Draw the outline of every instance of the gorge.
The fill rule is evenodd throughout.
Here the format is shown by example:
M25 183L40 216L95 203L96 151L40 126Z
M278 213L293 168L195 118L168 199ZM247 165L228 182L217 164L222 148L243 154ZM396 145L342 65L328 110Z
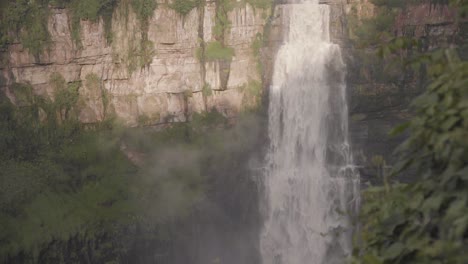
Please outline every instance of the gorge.
M155 263L178 264L218 263L229 264L344 264L351 256L362 187L369 182L380 184L397 159L391 152L408 135L388 136L393 127L410 119L414 114L410 108L411 99L422 93L427 82L424 69L403 71L378 58L376 39L389 35L414 37L424 42L423 50L429 50L448 41L461 45L466 36L466 24L454 19L456 12L445 3L423 1L392 9L391 18L382 15L382 0L306 0L302 1L238 0L10 0L0 4L0 263Z

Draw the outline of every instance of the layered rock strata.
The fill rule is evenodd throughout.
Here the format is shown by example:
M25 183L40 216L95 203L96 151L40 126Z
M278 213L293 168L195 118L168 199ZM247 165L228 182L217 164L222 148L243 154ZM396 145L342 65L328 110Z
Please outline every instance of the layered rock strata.
M235 116L243 109L257 103L252 99L258 92L248 87L260 82L261 78L252 46L253 42L263 33L269 10L256 9L248 4L239 4L228 13L230 25L225 31L223 45L234 50L234 54L229 62L229 69L221 66L227 62L220 60L201 60L199 51L203 43L215 41L213 30L216 22L216 1L206 1L185 15L181 15L171 8L170 3L160 2L150 18L146 41L142 42L142 28L135 14L129 10L130 5L119 7L114 11L112 22L112 43L108 44L102 19L95 23L88 21L81 21L80 48L72 39L69 10L51 7L48 21L51 43L48 48L38 56L34 56L18 42L9 46L8 50L0 54L4 62L0 66L0 88L14 101L14 92L12 88L14 83L30 83L36 94L54 96L50 83L50 76L55 73L62 75L68 83L81 82L80 96L86 104L80 110L79 119L86 124L102 121L110 112L129 125L136 125L140 123L155 124L188 121L193 113L215 109L229 117ZM91 76L98 77L100 91L88 84L87 79ZM107 96L105 101L102 97L103 93Z

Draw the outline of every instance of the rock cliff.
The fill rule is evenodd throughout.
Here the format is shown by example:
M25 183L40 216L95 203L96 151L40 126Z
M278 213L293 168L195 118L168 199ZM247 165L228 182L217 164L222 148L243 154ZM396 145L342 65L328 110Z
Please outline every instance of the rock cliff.
M74 41L70 10L50 6L47 27L50 34L50 46L39 55L33 55L19 40L8 46L7 50L0 53L0 88L14 101L14 83L31 83L35 93L53 97L52 75L58 73L69 83L78 83L80 96L79 117L84 124L98 122L113 114L129 125L153 125L190 120L192 114L214 109L229 117L235 117L241 110L258 105L263 88L269 85L276 51L283 40L286 18L282 13L282 4L290 1L274 1L277 5L272 16L270 6L255 7L248 1L232 1L235 5L224 11L228 22L219 32L223 1L207 0L183 15L173 8L173 3L160 0L145 29L130 5L120 5L112 13L112 42L107 41L106 26L102 18L94 22L86 20L79 21L80 25L79 45ZM376 15L376 7L368 0L325 0L320 3L331 5L331 36L333 41L341 45L348 70L348 92L350 104L350 130L357 163L365 168L363 174L371 174L376 162L393 163L391 152L402 141L402 137L389 137L388 132L395 126L411 117L409 102L421 91L425 77L415 74L400 74L391 79L384 77L385 66L368 54L375 53L375 49L358 47L353 39L353 30L361 27L352 20L363 21ZM398 14L392 27L394 35L412 36L426 40L426 50L445 42L460 43L468 31L465 23L458 23L455 19L455 12L444 5L423 2L408 7Z
M390 168L397 158L393 154L394 149L404 140L405 135L396 136L390 136L389 132L396 126L409 120L412 116L410 102L422 92L427 82L424 70L414 72L409 70L394 69L374 55L378 49L374 46L360 47L353 32L365 26L355 21L365 21L376 16L376 7L368 0L339 0L333 2L332 33L336 42L341 45L348 69L347 78L350 118L350 134L356 164L362 167L361 173L363 177L379 174L377 170ZM466 40L466 22L456 20L456 11L443 4L431 4L429 0L408 6L396 14L393 23L389 25L391 36L404 36L417 38L423 40L424 45L423 50L429 50L444 44L449 43L460 45Z
M105 28L105 24L102 18L95 22L84 20L80 21L79 46L72 39L71 15L68 9L51 7L47 25L50 35L50 43L47 49L35 57L18 41L10 45L7 50L0 54L3 59L0 69L0 89L6 92L11 99L16 100L11 86L15 83L30 83L36 94L53 96L50 80L51 74L60 73L67 83L80 83L80 120L85 123L94 123L102 120L111 113L124 121L127 125L148 124L157 124L190 120L192 113L215 109L229 117L233 117L242 109L254 106L261 91L261 77L257 65L257 57L253 44L261 38L268 16L269 9L255 8L246 2L239 2L226 13L230 25L223 30L222 39L213 32L216 26L218 1L206 0L186 14L181 14L172 8L171 4L161 0L148 22L147 32L142 32L141 22L137 18L130 5L120 5L114 11L112 17L112 43L107 42ZM203 52L208 44L219 40L233 55L228 58L205 59Z

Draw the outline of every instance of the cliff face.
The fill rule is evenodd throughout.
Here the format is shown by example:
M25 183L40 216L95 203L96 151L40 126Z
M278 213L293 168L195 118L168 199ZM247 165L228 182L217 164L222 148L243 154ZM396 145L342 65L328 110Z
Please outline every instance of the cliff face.
M351 23L353 18L362 21L376 16L376 7L368 0L359 0L343 1L339 0L334 3L334 21L332 26L335 39L342 47L348 70L347 78L350 120L350 134L356 164L362 167L361 176L378 175L379 168L390 168L397 158L393 154L394 149L404 140L405 134L395 137L388 134L396 126L409 120L412 116L410 104L413 99L422 92L428 81L423 70L417 71L409 71L401 69L393 69L375 56L377 48L369 47L359 47L352 38L352 32L356 26ZM463 30L467 24L456 22L456 11L445 5L435 5L427 3L422 3L409 6L397 15L391 27L391 32L396 36L406 36L422 39L425 46L423 50L429 50L445 43L455 43L460 44L463 40Z
M220 35L217 28L220 1L205 0L203 4L184 15L178 14L168 2L160 1L145 31L129 5L117 7L112 16L112 43L107 43L104 20L94 22L81 20L80 47L73 41L69 10L51 7L48 23L51 41L48 49L38 56L34 56L18 42L10 45L7 51L0 54L4 61L0 66L0 87L15 101L13 83L30 83L36 93L53 97L53 87L50 83L52 74L60 73L67 83L80 83L80 120L85 123L94 123L104 119L109 115L115 115L130 125L150 125L190 120L193 113L214 109L229 117L235 117L241 110L258 104L263 87L268 87L274 63L274 54L284 38L287 19L282 13L282 4L289 1L279 1L273 16L269 16L270 11L239 3L226 14L230 24ZM357 163L367 168L375 167L372 160L377 157L393 163L391 152L403 139L387 136L391 128L411 118L409 103L421 90L424 83L424 76L402 73L389 80L381 77L385 68L377 61L365 61L376 50L358 48L353 43L350 32L353 26L350 22L352 17L362 21L376 15L376 9L369 0L325 0L321 3L331 5L331 36L333 41L341 45L348 70L348 89L350 105L350 130ZM446 6L421 3L407 8L396 17L393 27L393 34L417 37L426 40L426 50L445 42L457 43L463 40L468 27L455 22L455 12ZM221 43L233 55L222 58L206 56L211 43ZM259 46L265 40L267 44L259 55ZM260 59L263 77L259 68Z
M216 22L217 5L215 1L207 1L184 16L178 13L166 2L161 1L149 20L147 33L142 29L141 24L134 13L128 10L130 5L117 7L112 17L112 43L107 43L103 19L94 22L81 20L80 47L72 40L69 10L51 7L48 22L51 43L48 49L38 56L34 56L18 42L9 46L8 50L1 55L6 63L1 64L0 89L5 91L14 101L13 83L30 83L36 94L54 96L50 83L50 76L55 73L60 73L68 83L80 82L80 120L85 123L93 123L103 120L107 114L114 114L129 125L144 124L154 124L185 121L194 113L215 109L229 117L234 116L245 107L254 106L257 102L254 97L258 96L261 79L254 50L252 46L263 32L269 10L255 9L249 4L240 4L226 14L231 24L223 33L222 40L224 46L233 50L233 58L206 60L200 56L202 46L219 39L213 32Z

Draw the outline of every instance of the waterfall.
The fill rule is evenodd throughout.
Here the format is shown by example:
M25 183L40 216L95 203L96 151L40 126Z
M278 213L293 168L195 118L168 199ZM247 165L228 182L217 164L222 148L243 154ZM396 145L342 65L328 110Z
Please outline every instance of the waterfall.
M267 165L264 177L265 197L265 221L260 243L263 264L322 264L345 263L345 258L351 253L352 225L353 213L358 209L359 177L353 168L348 142L348 112L345 91L345 67L339 46L330 42L329 29L329 6L319 4L317 0L313 0L297 4L289 4L281 6L287 14L288 37L278 52L274 67L273 80L270 90L269 121L269 130L270 146L267 156Z

